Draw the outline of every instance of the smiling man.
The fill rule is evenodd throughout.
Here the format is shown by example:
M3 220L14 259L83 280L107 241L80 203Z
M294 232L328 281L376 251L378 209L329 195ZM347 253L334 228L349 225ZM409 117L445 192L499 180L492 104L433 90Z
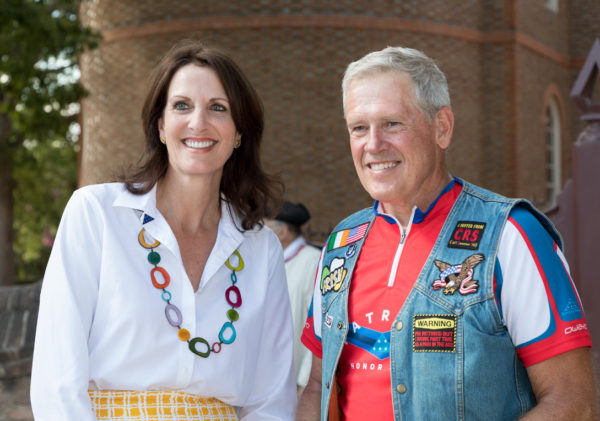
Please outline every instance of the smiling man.
M549 221L526 200L505 198L450 175L446 165L446 150L450 146L454 124L446 78L432 60L418 50L388 47L348 65L343 82L344 108L354 165L361 183L375 201L374 206L349 216L334 229L322 252L312 304L301 341L314 353L311 377L299 406L299 420L335 419L358 420L425 420L597 419L590 351L591 342L580 301L563 255L561 238Z

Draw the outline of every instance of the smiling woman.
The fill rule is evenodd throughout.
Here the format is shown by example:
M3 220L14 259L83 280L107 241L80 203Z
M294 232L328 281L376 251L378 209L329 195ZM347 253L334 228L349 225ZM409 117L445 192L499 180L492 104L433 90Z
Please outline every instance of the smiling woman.
M169 87L167 104L163 116L159 120L159 130L161 141L165 142L169 157L169 171L177 172L180 177L202 175L209 178L208 182L219 185L224 164L230 158L236 144L241 145L240 138L231 115L229 101L216 74L212 69L192 64L188 64L180 69L173 78Z
M142 165L135 171L120 177L132 193L146 193L166 174L169 163L168 150L160 141L159 123L165 116L169 94L169 89L175 89L176 84L171 82L186 78L188 73L202 73L213 73L214 88L220 87L221 95L229 107L229 114L233 122L241 144L223 167L220 191L242 216L242 227L247 230L257 224L265 213L274 191L280 193L281 185L263 171L260 160L260 146L264 129L263 106L255 90L237 64L226 55L218 50L207 48L198 43L185 41L172 49L163 59L155 70L152 86L146 98L142 112L142 117L146 141ZM192 64L203 69L204 72L183 72L175 77L179 70ZM177 107L179 112L188 107L183 100L179 104L170 104ZM208 85L197 85L196 90L206 90ZM183 84L184 96L190 95Z
M260 168L259 151L263 127L262 105L256 93L237 65L225 54L188 41L173 48L159 64L142 112L147 147L140 166L117 183L88 186L76 191L65 209L43 282L32 373L31 400L35 417L42 419L91 420L159 419L164 420L234 420L239 419L294 420L296 396L293 362L293 332L281 247L273 232L262 226L262 218L278 184Z

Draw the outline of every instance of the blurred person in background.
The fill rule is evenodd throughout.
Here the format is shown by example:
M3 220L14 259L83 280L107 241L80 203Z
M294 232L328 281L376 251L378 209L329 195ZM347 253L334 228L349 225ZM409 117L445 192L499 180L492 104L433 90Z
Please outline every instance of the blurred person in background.
M285 200L279 213L270 219L265 220L266 225L273 230L281 242L284 252L285 268L294 327L294 360L298 395L300 396L308 381L311 367L312 354L301 342L300 337L304 328L313 293L316 269L320 254L319 249L307 243L302 234L301 227L308 222L311 216L307 208L301 203L294 204Z

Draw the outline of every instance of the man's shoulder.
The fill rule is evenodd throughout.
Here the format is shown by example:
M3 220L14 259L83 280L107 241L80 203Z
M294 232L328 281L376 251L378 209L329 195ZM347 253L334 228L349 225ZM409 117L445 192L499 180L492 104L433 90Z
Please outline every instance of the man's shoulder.
M502 201L511 202L519 199L510 198L481 186L473 184L465 180L461 180L462 187L462 193L478 197L484 199L495 201Z
M334 232L345 229L352 228L358 225L371 222L371 220L376 216L374 211L372 207L362 209L348 216L339 222L336 226L333 231Z
M523 198L509 198L481 187L463 181L463 192L479 198L489 203L502 203L502 206L507 206L509 210L508 216L517 221L522 222L522 226L527 226L534 232L538 233L542 232L549 233L552 238L562 250L562 238L550 220L528 200Z

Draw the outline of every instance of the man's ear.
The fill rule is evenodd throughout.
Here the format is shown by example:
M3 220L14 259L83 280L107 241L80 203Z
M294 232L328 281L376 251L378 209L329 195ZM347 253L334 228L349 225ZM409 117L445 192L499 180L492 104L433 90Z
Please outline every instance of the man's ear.
M443 106L437 113L434 119L436 142L441 149L447 149L450 145L453 131L454 123L454 116L452 111L448 106Z

